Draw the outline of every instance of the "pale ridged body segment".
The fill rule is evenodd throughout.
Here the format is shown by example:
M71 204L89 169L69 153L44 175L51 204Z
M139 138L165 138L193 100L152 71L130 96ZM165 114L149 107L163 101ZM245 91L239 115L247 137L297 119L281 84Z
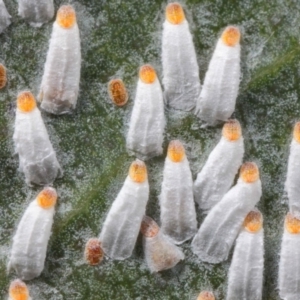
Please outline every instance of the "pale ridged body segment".
M221 38L218 41L207 70L201 92L197 102L196 112L197 116L209 125L214 125L219 121L226 121L231 116L235 109L236 98L238 94L240 79L240 44L238 43L233 46L226 45Z
M279 290L279 294L282 299L291 300L298 300L300 293L300 229L300 220L298 220L293 224L287 224L287 219L286 219L281 246L280 255L279 269L278 284ZM292 225L293 230L291 230L290 225Z
M239 168L241 166L244 153L244 141L242 136L235 140L230 141L223 135L219 142L210 154L203 168L198 174L194 184L194 194L195 200L198 204L200 209L206 212L210 210L213 206L219 202L232 185Z
M29 98L28 102L22 103L18 100L18 106L16 113L15 125L13 138L15 147L15 151L19 156L19 170L25 174L26 183L30 185L32 183L43 185L52 183L56 177L62 174L61 168L57 160L56 155L51 143L39 109L36 106L35 102L30 102ZM25 97L23 97L27 92L19 94L27 101Z
M251 211L259 200L262 193L261 186L261 182L259 179L252 183L248 183L243 180L241 174L237 184L227 192L221 200L211 210L201 225L198 232L192 242L192 250L201 260L213 263L218 263L227 259L230 250L235 240L247 214Z
M44 208L39 205L37 199L36 199L30 203L30 204L24 213L19 224L18 225L17 230L13 238L13 243L10 256L9 265L9 269L14 269L20 278L24 280L30 280L40 275L43 270L45 261L48 242L51 234L51 229L53 221L53 217L55 212L54 207Z
M229 271L228 287L226 300L261 300L262 298L263 275L264 265L264 232L261 226L258 230L251 232L244 227L237 238L232 260Z
M0 0L0 35L11 23L11 17L7 10L5 5L3 1L4 0Z
M65 28L59 25L57 21L54 23L45 65L44 68L44 72L40 89L39 100L42 101L41 108L46 111L55 114L59 114L70 113L76 106L79 88L81 61L81 53L79 31L75 18L75 23L69 28Z
M160 231L158 226L155 221L150 218L145 216L142 223L141 231L143 235L143 245L146 261L149 268L151 272L159 272L174 267L179 261L184 259L184 255L180 249L176 246Z
M112 259L123 260L131 256L133 250L138 236L143 216L144 216L149 195L149 186L147 176L143 182L137 182L132 179L132 176L128 175L116 199L114 200L105 220L99 238L102 244L102 247L106 255ZM138 159L136 162L141 163Z
M32 299L29 294L29 291L25 283L19 279L15 279L17 280L12 281L9 288L9 295L8 300L30 300Z
M300 123L299 122L295 124L294 132L294 136L292 141L290 145L290 156L289 154L287 173L285 184L285 191L287 192L289 204L289 210L294 214L300 215L300 197L299 199L300 191L300 146L299 131L299 127Z
M162 46L162 55L163 77L164 95L167 103L170 107L181 110L188 111L192 110L196 106L196 102L200 92L201 88L199 76L199 71L196 54L191 33L190 32L188 23L185 19L179 24L175 25L166 20L163 25Z
M129 129L127 136L126 143L128 149L134 152L137 157L144 160L162 154L162 146L164 135L165 121L163 96L160 84L157 77L150 83L146 83L139 79L137 86L133 109L130 120Z
M179 141L171 141L174 142L180 143L183 149L183 155L180 160L176 159L182 156L176 155L170 151L170 145L168 151L168 155L165 161L160 199L160 210L161 230L166 235L176 244L180 244L194 236L197 231L197 224L194 200L192 187L193 185L192 176L189 163L184 153L184 149L182 145Z
M18 0L19 7L18 8L18 14L28 22L31 26L38 27L42 26L44 22L45 23L48 22L53 18L54 14L54 5L53 0Z

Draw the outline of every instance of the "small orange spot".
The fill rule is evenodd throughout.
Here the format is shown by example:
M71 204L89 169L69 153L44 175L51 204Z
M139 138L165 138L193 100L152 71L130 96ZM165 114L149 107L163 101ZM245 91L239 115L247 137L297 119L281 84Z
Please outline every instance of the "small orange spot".
M76 14L74 8L70 5L64 5L60 7L57 13L56 22L62 27L67 29L72 27L76 22Z
M182 144L179 140L174 140L169 143L167 155L171 161L176 162L180 162L184 159L185 155L185 150Z
M36 107L36 103L35 99L33 95L30 91L24 91L20 93L19 94L17 98L17 106L20 111L25 112L30 112Z
M0 89L1 89L6 85L7 81L6 73L6 69L1 63L0 65Z
M9 295L12 300L28 300L29 298L29 292L27 287L25 283L22 281L18 279L12 281L9 288Z
M258 168L256 164L252 162L245 162L241 167L240 172L240 176L243 181L247 183L252 183L258 180L259 178L259 172Z
M232 47L233 47L239 43L240 39L240 32L239 28L238 28L234 26L229 26L227 27L226 27L222 34L221 38L225 45Z
M96 238L90 238L86 244L85 251L85 258L88 263L88 264L93 265L91 266L97 265L102 262L104 255L104 254L103 250L101 246L101 242Z
M234 141L238 140L241 136L242 132L241 131L241 127L239 122L235 119L230 119L225 123L223 127L222 134L226 139L230 141Z
M198 300L215 300L215 298L212 292L206 291L202 291L199 295L197 299Z
M38 194L37 199L38 205L45 209L51 208L52 207L56 204L57 198L57 194L55 189L50 187L46 187Z
M182 6L178 3L174 2L176 3L169 3L166 8L166 20L170 23L176 25L181 24L185 19L185 15Z
M296 234L300 233L300 219L297 218L290 213L288 213L285 219L285 226L288 232L292 234Z
M244 223L243 225L248 232L254 233L258 232L262 227L263 223L263 218L261 213L257 210L254 210L249 212L244 221Z
M142 221L140 230L142 234L146 237L153 237L157 235L159 231L159 227L157 223L151 218L147 216L144 216Z
M127 103L128 99L128 94L125 86L122 80L120 79L112 79L108 84L108 89L109 95L113 103L118 106L123 106Z
M151 65L147 64L141 67L139 71L139 77L143 83L149 84L153 83L156 79L157 78L156 73L154 69Z
M300 142L300 122L297 122L294 127L293 136L296 142L297 141L299 144Z
M143 183L147 178L147 169L145 163L142 161L137 159L133 162L132 163L129 169L129 175L132 180L137 183Z

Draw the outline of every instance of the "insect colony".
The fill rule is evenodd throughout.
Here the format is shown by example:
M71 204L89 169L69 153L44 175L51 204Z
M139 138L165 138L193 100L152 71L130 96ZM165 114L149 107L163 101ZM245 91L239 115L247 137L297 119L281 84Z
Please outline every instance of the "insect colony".
M177 245L192 239L191 249L200 260L214 264L226 260L233 245L236 240L233 257L229 272L227 299L262 299L262 291L264 253L263 238L263 216L255 207L262 194L258 166L252 162L242 163L244 151L244 141L240 124L236 119L229 119L234 111L240 81L240 32L237 27L227 26L218 41L205 76L204 85L200 84L198 64L192 38L182 7L177 3L169 3L166 8L166 19L163 26L162 42L163 90L152 65L145 65L140 68L133 109L126 141L127 149L137 157L131 165L126 179L110 209L102 226L99 238L92 238L87 242L85 250L86 261L91 265L99 264L105 255L111 259L122 260L130 258L140 231L143 236L143 244L146 262L151 272L157 272L174 267L185 256ZM14 138L15 150L19 157L19 170L24 173L26 183L45 186L25 211L13 238L8 268L15 271L22 280L29 280L40 275L43 270L48 242L50 237L57 196L55 189L51 187L55 179L63 174L33 94L29 90L18 93ZM58 11L53 27L39 95L41 109L53 114L71 113L75 109L79 90L81 56L79 32L74 9L69 5L63 5ZM162 154L165 127L164 100L168 106L179 110L192 111L206 124L212 126L224 121L222 136L194 182L183 144L178 140L170 141L164 167L160 199L160 228L154 220L145 214L149 193L148 175L145 160ZM296 299L300 297L300 286L296 277L300 227L298 196L298 162L300 158L300 123L296 123L288 165L286 188L289 199L290 211L286 217L279 271L279 294L284 299ZM54 12L53 2L34 4L27 0L19 0L19 15L33 26L39 26L52 19ZM128 94L122 79L114 79L108 83L109 94L114 104L121 107L128 102ZM17 278L10 284L9 299L31 299L26 284ZM0 0L0 33L10 24L10 17L2 0ZM198 230L194 200L207 216ZM202 291L197 300L216 299L211 291ZM6 83L6 68L0 65L0 83L2 88ZM240 175L236 184L232 186L238 170Z

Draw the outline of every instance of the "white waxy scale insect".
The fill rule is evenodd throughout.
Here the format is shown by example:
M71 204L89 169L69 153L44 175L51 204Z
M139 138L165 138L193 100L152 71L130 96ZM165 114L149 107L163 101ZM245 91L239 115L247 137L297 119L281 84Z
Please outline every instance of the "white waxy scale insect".
M102 228L99 239L101 241L104 252L110 258L118 260L123 260L131 256L137 239L141 224L142 219L145 213L147 203L149 195L149 187L147 175L147 170L144 162L137 160L131 164L128 175L121 190L112 205L109 211Z
M50 237L53 218L55 211L54 207L57 199L57 194L54 188L46 187L38 194L36 199L32 201L24 213L18 226L15 234L13 238L13 243L8 268L9 270L14 269L20 278L24 280L30 280L40 275L44 268L44 264L46 256L48 241Z
M141 231L143 235L143 245L146 261L149 268L151 272L159 272L174 267L180 260L184 260L184 255L182 251L176 246L162 233L157 224L154 220L147 216L144 216L141 226Z
M289 202L289 208L290 212L300 217L300 196L299 198L300 192L300 121L295 124L293 135L293 139L290 146L290 153L289 157L288 162L287 176L285 184L285 189L287 193Z
M56 154L51 143L39 109L36 106L35 100L30 91L23 91L18 96L14 133L13 138L15 146L15 151L19 156L19 170L25 174L26 183L30 185L32 183L43 185L52 183L56 177L61 175L62 171L56 157Z
M228 287L226 300L262 300L263 271L264 267L264 234L262 226L262 215L258 210L254 210L249 213L245 219L243 228L240 233L237 239L232 260L229 271Z
M17 280L12 281L9 288L9 295L8 300L32 300L32 298L30 297L28 289L25 283L19 279L15 279Z
M285 220L285 226L281 246L279 268L278 285L280 298L286 300L299 300L300 294L300 219L290 213L288 213Z
M229 26L224 31L221 37L218 41L207 71L205 77L204 83L199 97L197 103L196 113L198 117L204 121L209 125L214 125L219 121L226 121L231 116L235 109L236 100L238 93L240 78L240 46L239 42L240 38L240 32L238 28L233 26Z
M192 251L203 261L213 263L217 263L227 260L229 252L237 236L246 216L254 207L259 200L262 193L261 186L261 182L259 178L259 172L255 163L246 163L242 165L239 178L237 184L226 193L219 203L216 204L211 210L201 225L198 232L195 236L192 242Z
M47 22L51 20L53 18L54 14L54 7L53 0L18 0L19 8L18 6L18 11L19 15L27 21L31 26L38 27L42 26L42 24Z
M46 111L55 114L61 114L70 113L76 106L79 88L81 61L81 53L79 31L76 20L76 15L72 6L68 5L65 5L60 7L57 13L57 17L54 23L45 65L44 68L44 72L40 89L39 100L42 101L41 108Z
M0 0L0 33L2 33L11 23L11 17L8 12L4 3L3 0Z
M185 150L181 142L177 140L172 140L169 145L167 156L165 161L162 186L160 198L160 216L162 232L166 235L176 244L180 244L192 238L197 231L197 224L195 206L192 187L193 187L193 181L189 163L185 154Z
M163 150L162 147L165 124L164 107L163 96L160 84L154 69L149 65L143 65L140 69L133 110L130 121L129 130L127 136L127 148L135 153L137 157L144 160L161 154Z
M164 93L166 101L169 106L180 110L189 111L195 108L197 99L201 89L197 59L192 37L187 20L185 18L184 12L180 4L176 3L169 3L166 9L166 19L163 25L162 44L162 57Z
M219 202L232 185L239 168L241 166L244 153L244 143L239 122L236 120L229 120L223 127L222 138L210 154L202 170L198 173L197 178L194 183L194 192L195 202L198 203L200 209L206 212L210 210L215 204Z

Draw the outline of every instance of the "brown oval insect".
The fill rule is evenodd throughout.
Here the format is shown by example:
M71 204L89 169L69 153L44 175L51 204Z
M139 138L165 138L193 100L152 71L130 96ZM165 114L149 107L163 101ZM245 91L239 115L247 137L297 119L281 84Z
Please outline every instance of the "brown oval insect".
M15 300L28 300L29 298L29 292L27 287L25 283L19 279L15 279L17 280L12 281L10 285L9 292L10 299Z
M109 95L113 103L118 106L123 106L127 103L128 99L128 94L125 86L122 80L120 79L112 79L108 84L108 89Z
M104 254L103 250L101 246L101 243L98 238L90 238L86 244L85 251L85 258L88 263L89 264L93 266L98 264L103 260Z
M0 65L0 89L4 88L7 82L6 72L6 68L1 64Z
M202 291L199 295L197 299L198 300L215 300L215 298L213 294L214 293L212 293L208 291Z

